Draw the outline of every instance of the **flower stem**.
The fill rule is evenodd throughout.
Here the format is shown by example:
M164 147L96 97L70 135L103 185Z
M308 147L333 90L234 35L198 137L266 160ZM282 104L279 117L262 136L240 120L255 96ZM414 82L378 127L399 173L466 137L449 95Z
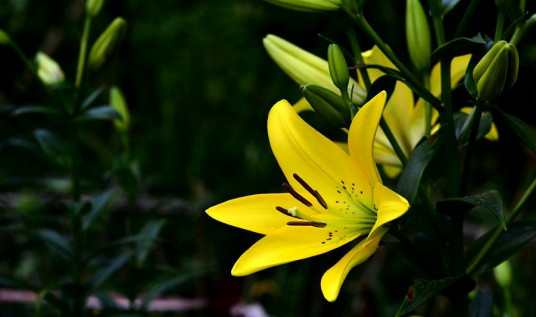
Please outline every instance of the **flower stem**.
M475 107L469 119L470 121L469 125L470 129L467 148L464 161L462 175L461 191L461 195L466 195L471 166L474 148L474 146L478 133L480 121L482 114L482 101L477 100Z
M474 272L475 268L493 245L497 239L504 230L500 227L498 227L490 238L482 248L472 260L466 269L466 274L470 275ZM536 177L529 186L510 214L506 220L507 227L511 224L525 206L528 200L532 195L536 189Z
M83 31L81 40L80 44L80 48L78 61L76 77L75 84L76 88L80 88L82 80L84 69L86 58L88 38L89 38L89 33L91 25L91 18L88 14L85 19Z
M380 120L380 126L387 137L390 143L401 162L403 167L407 165L408 159L399 144L382 115L382 117Z
M427 101L425 101L425 136L428 136L427 137L431 135L431 129L432 113L431 104ZM427 90L430 90L430 76L429 72L425 72L423 76L423 83Z
M502 36L503 27L504 25L505 13L503 9L501 8L500 7L498 11L497 22L495 32L494 42L496 43L501 40Z
M461 36L465 29L475 10L480 0L471 0L471 1L468 7L465 11L464 15L461 21L456 30L454 37L457 38Z
M354 63L357 65L364 65L364 60L362 56L362 52L354 30L353 28L349 27L347 33L350 44L354 57ZM366 69L358 66L358 70L362 78L365 87L368 92L370 90L371 84L370 78Z

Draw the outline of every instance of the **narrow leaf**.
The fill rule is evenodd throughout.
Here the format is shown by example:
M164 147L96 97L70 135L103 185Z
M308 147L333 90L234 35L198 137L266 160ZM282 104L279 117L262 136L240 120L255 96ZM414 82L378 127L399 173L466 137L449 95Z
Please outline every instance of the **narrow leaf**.
M52 252L66 260L70 259L72 255L72 251L69 240L67 238L55 231L47 229L43 229L36 232L36 236L43 241L46 245Z
M460 280L461 276L456 276L437 280L432 280L416 279L414 284L410 287L402 304L396 314L396 316L402 316L416 309L433 297L437 295L451 285Z
M61 113L58 109L45 106L34 105L31 105L27 106L20 106L15 108L10 114L14 117L26 114L40 114L57 115Z
M479 207L488 212L494 219L500 227L506 230L506 224L503 209L503 203L500 194L494 190L490 190L478 195L475 195L449 199L438 202L437 207L438 211L448 214L467 212L475 207Z
M143 264L150 250L153 246L161 230L166 223L164 219L148 222L140 231L139 235L145 237L145 239L139 241L137 248L136 261L138 266Z
M492 291L488 290L479 290L474 298L471 303L469 309L469 317L485 317L492 316L493 299L493 295Z
M459 0L442 0L442 3L443 15L447 14L450 11L461 1Z
M84 100L81 105L81 108L82 110L88 108L99 96L104 90L105 86L101 86L96 89L90 94Z
M404 197L412 204L417 194L421 180L428 165L439 151L441 147L441 143L440 138L434 135L423 142L416 147L401 175L395 191Z
M114 198L120 193L119 189L115 188L111 188L100 195L91 199L90 202L91 207L89 213L84 216L83 223L83 230L87 230L91 226L94 221L111 203Z
M165 281L158 284L153 287L148 291L146 293L139 307L140 311L146 310L148 306L151 302L153 300L167 291L190 280L192 276L188 275L189 276L179 276Z
M431 57L432 62L438 61L445 58L451 58L467 54L473 53L478 50L485 48L486 42L479 33L478 35L472 38L457 38L444 44L433 51Z
M513 255L536 236L536 222L516 222L509 225L508 230L502 232L494 243L489 252L486 254L475 268L474 274L479 274L488 271L509 258ZM497 228L492 228L485 234L470 245L465 254L464 259L466 264L470 263L495 232Z
M109 106L98 106L100 107L91 108L79 115L74 121L78 122L82 122L100 120L106 120L119 119L121 118L119 114L116 110Z
M88 283L95 289L96 289L101 285L114 273L126 264L128 260L132 257L133 253L132 252L128 252L120 255L105 264L105 266L94 274Z
M521 120L514 116L505 113L501 111L497 111L496 113L500 114L513 131L530 150L534 153L536 153L536 132L529 126Z
M68 148L66 142L61 138L55 134L47 130L39 129L34 131L34 136L37 142L45 155L51 160L55 162L59 165L63 167L68 167L70 164L70 157Z

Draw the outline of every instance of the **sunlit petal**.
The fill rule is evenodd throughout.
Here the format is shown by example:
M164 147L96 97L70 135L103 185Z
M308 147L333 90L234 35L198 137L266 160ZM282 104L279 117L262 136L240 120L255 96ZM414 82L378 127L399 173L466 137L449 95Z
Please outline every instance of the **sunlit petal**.
M465 75L466 70L471 57L469 53L468 55L459 56L454 58L451 62L451 85L453 89L458 83ZM441 76L440 63L437 63L433 68L430 77L430 91L434 96L439 97L441 94Z
M271 267L318 255L327 252L343 245L357 238L360 235L353 230L341 228L319 228L308 226L285 226L261 239L247 250L237 261L232 270L232 275L237 276L243 276Z
M381 238L387 231L386 227L376 231L376 233L362 240L339 261L324 274L321 281L321 288L324 296L328 301L332 302L336 300L340 291L342 284L350 270L354 267L360 264L369 258L378 248L378 246Z
M348 138L350 156L361 165L368 178L371 182L372 187L377 182L381 182L379 174L374 159L373 150L374 141L378 124L381 118L386 99L386 92L382 91L363 106L355 117L350 127Z
M296 204L296 200L288 193L280 194L260 194L248 196L230 200L210 208L206 211L209 216L219 221L229 225L262 234L268 234L285 226L287 222L293 220L291 217L284 215L276 210L275 207L280 206L291 206Z
M347 153L331 141L304 122L286 101L280 101L271 109L268 120L268 133L272 150L279 164L289 183L299 192L314 202L314 200L310 195L295 179L294 174L298 175L322 195L328 205L334 205L341 195L348 191L348 195L353 194L349 191L360 193L358 198L362 204L366 205L369 209L373 207L371 186L367 176L355 162L350 159Z
M386 187L381 183L377 183L374 189L374 200L377 211L377 219L375 224L371 231L372 234L382 226L387 223L398 218L408 211L409 205L408 201L403 197Z

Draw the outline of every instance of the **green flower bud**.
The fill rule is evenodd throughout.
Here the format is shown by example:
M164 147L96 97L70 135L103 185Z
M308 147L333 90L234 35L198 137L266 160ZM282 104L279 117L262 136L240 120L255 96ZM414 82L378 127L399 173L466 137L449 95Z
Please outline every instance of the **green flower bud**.
M349 76L348 67L346 61L342 52L338 45L334 44L330 44L328 48L328 63L330 75L335 86L342 90L347 89L349 81Z
M419 0L407 0L406 13L406 36L409 53L412 62L418 71L421 72L430 71L431 40L430 31L427 18Z
M475 67L473 71L473 75L478 92L478 98L485 100L490 100L494 99L500 95L504 89L509 88L514 84L517 78L519 63L519 57L515 46L505 41L499 41L488 51Z
M299 85L313 84L321 86L338 94L341 92L334 84L331 77L327 61L302 49L283 39L274 35L268 35L263 40L264 47L270 56L283 71ZM362 105L365 101L367 93L353 78L349 78L347 89L351 100L358 105Z
M506 260L494 268L494 274L497 282L502 288L507 287L511 284L512 278L512 271L511 266L508 260Z
M53 86L58 84L64 81L64 74L58 63L51 58L43 52L38 52L35 58L37 69L37 75L43 83L49 86Z
M110 91L109 102L111 107L118 112L121 117L122 118L114 120L114 124L119 131L127 131L129 127L130 121L130 116L125 98L121 91L117 86L113 86Z
M88 62L89 68L96 69L103 65L108 57L119 44L123 37L126 31L126 22L123 18L119 17L113 21L99 37L95 42L92 47L89 54Z
M338 10L341 6L341 0L265 0L268 2L276 5L282 7L293 10L309 12L325 11L329 11Z
M303 95L316 112L318 114L337 127L348 127L351 121L350 114L348 107L339 95L325 88L312 84L301 86Z
M86 5L86 11L89 16L94 17L98 15L102 7L104 0L87 0Z
M0 44L9 45L11 41L11 40L8 34L4 32L4 31L0 29Z

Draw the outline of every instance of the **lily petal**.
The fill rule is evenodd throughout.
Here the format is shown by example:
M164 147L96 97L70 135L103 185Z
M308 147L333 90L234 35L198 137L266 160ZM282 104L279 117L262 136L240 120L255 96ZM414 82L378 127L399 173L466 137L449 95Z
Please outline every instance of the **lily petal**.
M384 227L360 242L353 248L340 260L323 275L321 282L321 288L324 296L328 301L332 302L336 300L340 291L342 284L350 270L354 267L360 264L366 260L378 249L379 243L382 237L388 230L388 229Z
M314 111L314 110L304 97L303 97L297 101L293 106L295 111L298 113L300 113L304 111Z
M386 101L386 92L382 91L368 102L359 110L350 127L348 138L349 149L350 155L354 160L360 164L371 183L372 186L381 181L374 159L373 149L376 132Z
M374 199L375 205L377 209L377 219L375 224L371 230L371 234L387 223L402 216L409 209L409 204L407 200L403 197L399 195L382 184L381 183L377 183L374 189Z
M343 245L357 238L360 235L355 230L340 228L320 228L309 226L285 226L261 239L252 246L238 259L233 268L231 274L235 276L244 276L268 268L321 254L330 251Z
M283 100L272 107L268 119L268 133L271 147L280 166L288 181L296 191L315 202L314 198L295 180L294 174L298 175L322 195L328 205L335 205L342 194L347 196L359 193L359 202L366 206L369 210L373 210L372 195L372 188L368 178L359 165L351 159L341 148L314 129L301 119L287 101Z
M468 55L459 56L452 59L450 71L451 71L451 85L453 89L457 84L465 75L466 70L472 54L466 54ZM440 63L437 63L433 68L430 77L430 91L434 96L439 97L441 94L441 76Z
M248 196L230 200L210 208L205 212L211 217L226 224L265 235L284 227L292 218L281 213L274 208L277 206L291 206L297 202L289 193L282 193L280 194L260 194Z

